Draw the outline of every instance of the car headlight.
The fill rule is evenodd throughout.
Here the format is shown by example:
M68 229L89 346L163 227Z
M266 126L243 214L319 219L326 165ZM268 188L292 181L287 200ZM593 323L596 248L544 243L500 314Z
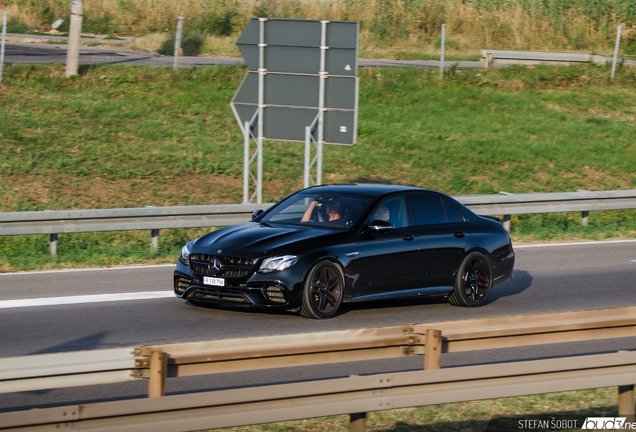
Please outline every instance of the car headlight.
M189 256L191 251L192 245L194 241L191 241L182 247L181 254L179 258L183 264L188 265L189 265Z
M266 273L285 270L293 265L298 261L299 257L294 255L287 255L285 256L273 257L265 259L260 266L259 272Z

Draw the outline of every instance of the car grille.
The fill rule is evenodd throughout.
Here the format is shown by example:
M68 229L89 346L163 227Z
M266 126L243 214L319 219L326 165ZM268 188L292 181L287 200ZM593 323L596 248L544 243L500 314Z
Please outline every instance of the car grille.
M208 288L204 289L200 288L195 288L188 296L189 299L198 300L202 300L237 303L251 303L246 296L241 293L228 290Z
M228 278L239 278L247 276L253 272L255 262L252 260L243 258L203 254L190 254L190 266L193 271L201 275ZM219 273L214 269L210 269L210 263L214 258L218 259L222 265L222 269Z

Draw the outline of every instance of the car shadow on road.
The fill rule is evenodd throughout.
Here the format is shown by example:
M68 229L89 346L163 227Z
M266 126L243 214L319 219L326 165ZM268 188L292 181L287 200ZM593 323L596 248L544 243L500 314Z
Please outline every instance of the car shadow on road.
M492 289L488 300L486 304L494 303L501 298L518 295L522 293L532 285L533 277L527 271L521 270L515 270L513 273L513 279L501 285L497 286Z

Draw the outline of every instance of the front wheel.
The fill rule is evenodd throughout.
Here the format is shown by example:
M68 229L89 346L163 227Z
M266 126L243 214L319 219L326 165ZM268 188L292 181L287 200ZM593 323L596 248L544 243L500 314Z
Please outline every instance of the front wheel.
M336 313L342 302L344 287L344 276L342 271L339 266L329 261L323 261L314 265L310 271L304 285L302 300L302 305L300 311L301 315L307 318L324 319L333 317Z
M450 303L456 306L475 307L483 305L486 301L492 287L492 267L487 257L482 252L471 252L463 261L456 276L453 291L448 297Z

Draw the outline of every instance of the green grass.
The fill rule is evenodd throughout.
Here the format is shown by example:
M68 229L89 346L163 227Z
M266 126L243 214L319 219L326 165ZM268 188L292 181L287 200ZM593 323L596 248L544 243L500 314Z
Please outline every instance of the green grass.
M535 68L514 67L489 71L450 69L444 82L438 79L436 70L409 68L361 69L358 143L354 146L325 146L323 182L385 182L409 184L455 194L513 193L627 189L636 188L635 70L620 68L615 82L608 81L608 67L586 66L557 67L539 66ZM0 211L13 211L234 203L242 201L243 140L228 103L246 70L240 66L182 69L177 76L162 68L82 66L79 77L63 78L63 66L11 66L5 69L5 84L0 90ZM148 251L148 234L99 233L60 236L60 256L50 260L46 236L0 238L0 258L4 270L90 265L115 262L113 256L122 255L121 261L174 260L184 239L162 235L160 252ZM589 227L580 227L580 214L519 215L513 218L512 233L515 242L555 239L633 237L636 233L636 212L630 211L591 212ZM264 200L271 203L302 187L303 144L267 142L264 154ZM140 246L124 252L105 249L104 245L119 243ZM81 253L66 249L67 236ZM22 259L24 255L39 257L32 261Z
M369 413L367 420L367 430L380 432L500 432L542 430L580 430L586 417L608 417L617 416L617 388L608 388L491 400L429 406ZM343 415L269 424L223 429L217 431L236 432L344 432L349 430L349 416ZM520 427L520 425L532 425L525 420L547 420L549 425L554 420L577 420L577 428L573 429Z

